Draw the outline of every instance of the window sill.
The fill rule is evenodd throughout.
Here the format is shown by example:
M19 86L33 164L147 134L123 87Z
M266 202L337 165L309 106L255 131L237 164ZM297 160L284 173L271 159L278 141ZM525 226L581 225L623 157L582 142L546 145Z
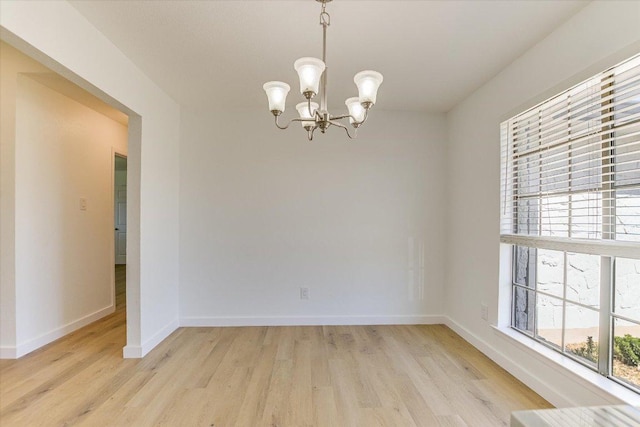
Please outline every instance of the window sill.
M504 339L538 355L541 361L549 364L553 367L560 373L566 376L573 375L577 376L602 392L607 394L624 403L635 406L640 406L640 394L637 393L591 370L577 362L543 345L508 327L504 327L492 326L497 335Z

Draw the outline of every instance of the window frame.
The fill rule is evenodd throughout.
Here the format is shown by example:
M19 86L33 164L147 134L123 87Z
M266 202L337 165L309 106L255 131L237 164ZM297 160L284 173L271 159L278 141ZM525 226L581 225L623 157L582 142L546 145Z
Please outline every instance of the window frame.
M537 271L533 274L534 287L530 288L518 283L512 279L512 289L519 288L532 293L534 301L533 320L533 332L530 334L523 330L516 327L515 322L516 313L514 292L512 290L511 313L511 321L509 327L518 332L592 370L608 377L612 363L608 349L612 344L609 337L613 335L607 332L612 328L610 320L603 325L602 319L612 319L613 315L612 305L609 301L612 295L610 286L603 286L603 278L608 278L607 282L611 282L611 273L615 257L600 256L600 281L599 304L597 308L591 307L576 301L566 299L566 277L567 255L573 253L582 254L572 251L557 251L563 253L564 261L563 267L565 278L563 282L563 297L537 289L536 279ZM565 349L565 335L566 307L567 303L583 307L586 309L598 312L599 316L599 332L598 339L599 347L598 362L593 366ZM562 342L559 348L537 334L537 298L538 294L561 300L563 304ZM517 261L515 254L518 245L512 245L512 270L516 270L515 266ZM634 320L622 317L622 320L638 323ZM631 389L640 393L640 385Z
M614 328L615 319L627 321L640 326L640 322L615 313L615 306L614 302L616 257L640 259L640 245L636 243L616 240L616 192L628 189L640 189L640 183L617 184L615 165L616 137L616 127L609 122L615 122L615 111L613 107L614 90L602 93L603 103L598 112L601 118L602 162L602 172L600 176L600 191L602 195L600 240L585 240L572 237L572 195L577 193L572 191L572 174L571 159L575 153L571 151L572 141L568 141L567 161L568 176L568 224L567 237L542 236L542 199L544 195L540 188L537 193L538 207L538 236L517 235L519 229L517 209L519 204L515 203L509 208L513 210L511 227L513 233L499 236L502 243L511 245L510 256L510 278L509 327L523 335L620 384L640 395L640 384L631 384L613 376ZM567 253L582 253L600 256L600 299L597 311L599 318L599 347L598 362L595 367L582 360L565 349L566 286L567 262ZM516 277L517 247L522 246L536 249L535 259L538 255L537 249L547 249L563 251L565 261L562 303L563 309L561 349L541 338L537 335L538 322L537 304L538 294L547 295L537 288L537 267L533 268L532 287L517 283ZM521 289L533 298L532 326L531 331L518 329L516 325L516 289ZM506 181L501 184L501 196L506 200L523 200L518 197L518 170L516 166L517 154L510 150L506 166L501 160L501 173L507 173L511 161L512 181ZM509 119L501 124L501 144L503 144L504 132L502 126L506 126L506 140L509 148L515 145ZM605 87L614 86L615 66L602 73L596 73L602 81L611 80ZM512 117L517 117L538 108L538 124L541 120L540 109L548 100ZM506 203L501 208L502 214L506 213L507 208ZM607 117L601 117L604 111L612 114ZM548 99L553 99L565 92L561 93ZM537 184L542 185L542 178ZM607 175L611 179L603 179Z

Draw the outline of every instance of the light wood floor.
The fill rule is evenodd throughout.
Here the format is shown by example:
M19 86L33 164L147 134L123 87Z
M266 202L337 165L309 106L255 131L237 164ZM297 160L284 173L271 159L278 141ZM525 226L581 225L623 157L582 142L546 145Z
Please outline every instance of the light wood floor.
M123 360L121 354L125 343L124 272L121 268L118 312L18 360L0 361L0 426L52 426L75 425L100 426L306 426L491 426L508 425L510 412L514 410L551 407L548 403L488 359L445 326L336 326L312 327L180 328L142 360Z

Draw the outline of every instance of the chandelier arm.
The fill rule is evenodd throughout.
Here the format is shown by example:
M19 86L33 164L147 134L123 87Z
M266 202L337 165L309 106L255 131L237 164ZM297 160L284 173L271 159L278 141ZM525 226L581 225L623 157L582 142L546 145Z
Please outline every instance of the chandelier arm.
M352 116L348 114L344 114L346 115L334 116L330 116L330 120L339 120L347 118L351 118L355 120L356 119Z
M354 122L353 124L358 126L361 125L367 120L368 116L368 111L366 108L364 117L362 121L358 121L355 117L349 114L342 115L333 117L331 115L330 120L339 120L347 118L351 118Z
M368 113L369 109L367 109L369 108L365 109L365 112L364 117L361 122L358 123L358 125L364 124L366 121L368 117Z
M285 130L292 124L290 123L297 122L308 121L308 119L296 118L291 119L285 126L281 126L278 121L278 117L280 116L275 115L275 124L278 129Z
M329 123L336 126L344 129L347 135L350 139L355 139L357 136L357 129L354 130L354 135L352 136L349 131L349 128L346 126L338 122L335 122L330 120Z
M308 98L307 100L307 104L309 115L310 117L314 117L315 118L318 113L317 108L315 112L312 111L311 106L311 98Z
M309 114L316 122L324 120L322 115L319 111L318 109L312 111L311 106L311 98L307 98L307 105Z

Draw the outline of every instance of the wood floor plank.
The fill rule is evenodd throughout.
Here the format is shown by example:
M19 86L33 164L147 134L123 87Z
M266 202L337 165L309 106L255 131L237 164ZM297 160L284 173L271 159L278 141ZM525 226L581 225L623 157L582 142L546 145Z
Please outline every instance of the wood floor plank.
M310 340L303 335L296 335L300 338L295 341L293 353L293 366L291 390L291 394L294 398L288 399L284 426L285 425L313 426L313 400L311 356L312 350L312 344ZM304 329L310 332L310 327Z
M324 333L324 327L321 326L311 327L312 332L311 339L312 352L311 350L312 380L312 385L318 388L331 387L331 376L329 368L327 346Z
M229 328L180 328L142 360L122 360L126 336L124 297L124 269L123 265L116 271L117 285L116 312L18 360L0 361L0 424L4 427L81 425L92 426L235 426L242 427L265 426L448 426L455 427L508 425L510 411L551 407L548 403L444 325L267 327Z
M349 379L348 368L344 360L336 358L329 360L329 364L331 375L338 416L338 423L342 426L357 426L358 418L360 407L356 395L354 386Z
M268 340L264 341L269 344L263 346L261 353L253 373L250 383L247 387L239 412L239 416L237 421L237 425L249 426L258 425L264 412L268 393L278 348L274 341Z
M336 398L333 387L327 386L319 387L317 386L313 388L313 401L314 425L317 426L338 427L341 425L339 421L338 410L336 406Z
M265 401L265 405L262 417L261 425L279 426L283 426L285 421L286 411L291 390L291 386L293 366L292 360L276 360L273 367L273 371Z
M438 426L441 427L470 427L460 416L456 415L449 415L447 416L437 416Z

